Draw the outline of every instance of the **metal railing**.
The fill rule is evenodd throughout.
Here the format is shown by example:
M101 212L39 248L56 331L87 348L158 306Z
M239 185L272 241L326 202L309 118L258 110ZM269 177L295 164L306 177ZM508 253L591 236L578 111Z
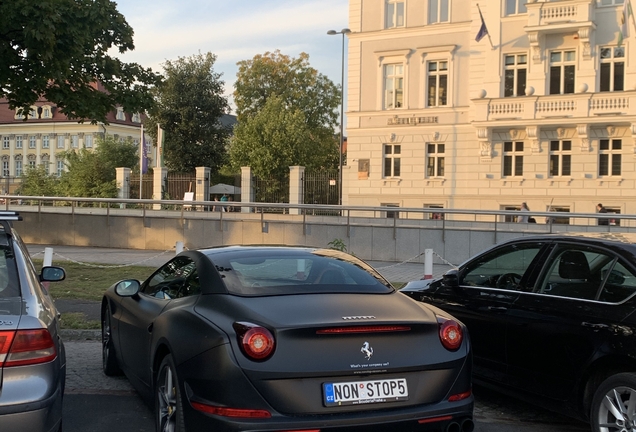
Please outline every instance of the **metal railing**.
M406 227L420 227L442 229L478 229L498 232L527 231L542 233L582 231L605 232L636 232L636 215L605 213L538 212L522 213L536 219L537 223L518 223L509 221L522 214L518 211L509 210L444 209L349 206L305 204L223 202L226 212L212 211L214 203L209 201L158 200L142 199L46 197L10 195L0 195L0 201L6 210L43 213L100 214L108 216L153 217L188 219L223 219L259 218L263 226L269 219L280 221L282 217L290 222L306 224L327 221L332 224L351 226L361 226ZM598 224L602 220L608 224Z

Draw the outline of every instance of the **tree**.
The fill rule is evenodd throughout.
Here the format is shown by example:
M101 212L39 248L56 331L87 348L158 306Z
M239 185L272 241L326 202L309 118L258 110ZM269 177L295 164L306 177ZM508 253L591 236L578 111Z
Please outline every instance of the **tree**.
M215 73L213 69L216 57L212 52L179 58L175 61L164 62L165 79L156 89L155 94L157 103L145 124L150 135L156 140L158 123L164 129L163 158L165 166L174 171L193 172L197 166L208 166L215 173L225 160L226 148L230 130L221 124L220 119L229 110L227 99L223 94L223 82L219 73Z
M109 0L43 0L35 2L27 0L0 1L0 96L8 99L10 109L22 109L25 114L40 97L55 103L67 117L74 119L106 122L106 115L119 104L128 112L143 112L153 104L150 87L159 81L159 76L135 63L125 63L108 55L108 50L116 47L121 54L134 49L132 29L116 8L116 3Z
M34 168L27 168L21 178L21 183L18 192L19 194L29 196L56 196L59 182L56 176L47 174L44 165L40 165Z
M98 141L96 149L93 151L83 148L78 151L74 150L63 152L61 156L69 170L61 174L59 191L59 196L107 198L117 197L116 172L115 168L120 167L134 168L138 166L139 157L138 153L139 149L131 140L120 142L110 135Z
M333 149L337 151L337 143L333 134L326 138L331 139L331 145L325 145L325 141L311 129L302 110L295 108L288 109L280 96L271 96L265 103L262 109L246 120L237 124L229 151L229 155L233 170L239 170L241 166L250 166L256 176L275 176L280 178L289 172L289 166L302 165L308 168L319 168L325 166L334 159Z
M251 166L257 174L256 166L261 167L261 175L267 172L284 172L288 170L288 163L293 160L295 165L303 165L309 167L336 167L338 159L338 143L334 133L338 118L337 108L340 102L340 88L309 65L309 56L302 52L298 58L291 58L276 51L255 56L252 60L240 61L235 85L234 98L237 108L238 123L230 149L230 165L235 170L243 164ZM266 156L275 156L272 160L259 161L252 158ZM292 149L300 153L287 154ZM279 150L263 148L273 146ZM276 125L282 120L286 123Z

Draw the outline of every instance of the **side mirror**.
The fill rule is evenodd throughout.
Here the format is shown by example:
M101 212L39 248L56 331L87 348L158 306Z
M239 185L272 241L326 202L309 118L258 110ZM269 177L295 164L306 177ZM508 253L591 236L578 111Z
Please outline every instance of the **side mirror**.
M448 271L443 275L443 284L448 287L457 288L459 288L459 271L455 269L452 269Z
M64 269L60 267L47 266L42 268L41 273L39 277L41 281L53 282L60 281L64 280L66 275Z
M139 292L141 285L139 281L131 279L129 280L123 280L117 283L114 288L115 293L120 296L125 297L130 297L135 295Z

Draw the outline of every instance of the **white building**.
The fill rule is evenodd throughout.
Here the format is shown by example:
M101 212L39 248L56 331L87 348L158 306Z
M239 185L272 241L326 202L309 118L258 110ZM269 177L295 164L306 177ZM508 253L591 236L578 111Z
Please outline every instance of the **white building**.
M476 0L350 0L350 33L348 37L347 164L344 170L343 204L353 205L500 210L517 208L525 201L533 211L545 211L550 207L562 211L593 213L600 201L611 211L636 214L636 62L636 27L629 16L630 35L619 42L623 0L557 0L553 1L479 0L479 4L489 35L476 42L482 22Z

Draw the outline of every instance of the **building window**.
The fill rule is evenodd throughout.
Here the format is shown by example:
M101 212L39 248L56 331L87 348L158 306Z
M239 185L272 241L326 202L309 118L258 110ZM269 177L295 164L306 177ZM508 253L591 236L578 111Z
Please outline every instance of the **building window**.
M518 176L523 176L523 158L524 142L504 142L503 146L504 150L503 155L503 177Z
M31 169L35 169L36 167L36 161L32 160L29 160L28 163L28 168Z
M527 69L527 54L514 54L512 55L506 55L504 61L504 97L517 96L525 96Z
M624 90L625 52L624 47L606 47L600 49L600 92L615 91L620 91Z
M386 217L392 219L398 219L399 217L399 211L386 211ZM398 208L399 208L399 204L384 203L380 203L381 207Z
M19 160L15 162L15 174L18 178L19 177L22 175L23 165L22 167L22 162L23 161Z
M10 147L10 138L8 136L4 136L3 139L3 149L9 149Z
M22 149L23 147L23 137L21 136L16 136L16 141L15 145L16 149Z
M91 135L85 135L84 138L84 142L85 148L92 148L93 146L93 136Z
M447 106L448 75L448 61L430 61L428 64L428 83L427 88L428 94L427 99L429 107L436 106Z
M50 174L50 163L47 161L43 162L42 163L42 164L44 168L45 174L48 175Z
M438 212L433 212L429 213L425 213L425 218L433 220L443 220L444 218L444 213ZM425 203L424 208L433 209L443 209L444 207L443 205L439 204L426 204Z
M60 177L64 171L64 162L62 161L57 161L57 176Z
M565 140L559 141L550 141L549 169L551 177L566 176L571 176L571 150L572 148L571 141Z
M388 28L405 27L405 4L404 0L387 0L386 5L386 11L385 28L390 29Z
M47 106L45 107L43 107L42 112L41 118L48 119L52 117L51 112L51 108Z
M58 135L57 138L57 148L61 149L65 148L65 137L62 135Z
M527 13L526 4L528 0L505 0L505 12L506 16L519 14L523 14Z
M428 143L427 146L427 177L444 177L444 168L445 160L444 156L445 148L445 144L437 143Z
M132 115L132 119L131 117L132 122L139 123L141 123L141 117L139 113L135 113L133 114Z
M125 121L126 119L125 114L123 110L123 108L119 107L117 108L116 119L118 120Z
M9 177L10 175L9 165L9 161L3 161L2 164L2 175L5 177Z
M517 222L517 215L502 215L501 219L503 222L507 222L512 223ZM520 211L521 207L520 205L503 205L502 207L501 205L501 210L510 211Z
M570 211L569 207L561 206L551 206L546 209L547 212L553 212L558 213L553 216L546 218L546 223L559 224L570 225L570 218L559 215L565 213L569 213Z
M575 51L554 51L550 53L550 94L565 94L574 93L575 81L575 65L576 55Z
M620 5L624 4L624 1L626 0L600 0L600 5L603 6L609 6Z
M71 138L71 147L74 148L78 148L79 146L79 139L78 135L72 135Z
M35 149L36 147L36 137L34 136L30 136L29 139L29 148L31 149Z
M599 142L599 176L617 176L621 175L621 157L622 141L619 139L601 139Z
M384 87L385 91L384 102L384 109L388 109L401 108L403 105L403 70L404 68L402 64L389 64L384 66Z
M24 118L24 114L16 112L16 113L14 118L18 120L23 120Z
M429 0L428 17L428 22L429 24L445 22L449 22L449 0Z
M42 138L42 148L44 149L48 149L50 145L50 137L47 135L43 135Z
M384 177L400 177L401 151L401 145L385 144L384 147Z

